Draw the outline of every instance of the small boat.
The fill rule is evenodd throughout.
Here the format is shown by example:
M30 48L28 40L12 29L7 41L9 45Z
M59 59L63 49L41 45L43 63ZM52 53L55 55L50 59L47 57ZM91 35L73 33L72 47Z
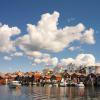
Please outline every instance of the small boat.
M60 84L61 87L66 87L68 85L62 82Z
M63 78L60 83L61 88L62 87L66 87L67 85L67 83Z
M72 80L68 80L67 85L67 87L72 87L76 86L77 83L73 82Z
M84 87L86 86L82 83L84 82L81 82L75 86L80 87Z
M12 81L9 83L9 87L12 88L17 88L18 86L18 89L21 85L19 81Z
M51 86L58 87L58 84L56 83Z

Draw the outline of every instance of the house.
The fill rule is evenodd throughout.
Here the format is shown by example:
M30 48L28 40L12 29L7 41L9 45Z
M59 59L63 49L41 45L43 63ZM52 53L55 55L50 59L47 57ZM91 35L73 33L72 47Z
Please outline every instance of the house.
M99 86L100 86L100 64L98 65L96 65L95 68L96 80L96 85Z

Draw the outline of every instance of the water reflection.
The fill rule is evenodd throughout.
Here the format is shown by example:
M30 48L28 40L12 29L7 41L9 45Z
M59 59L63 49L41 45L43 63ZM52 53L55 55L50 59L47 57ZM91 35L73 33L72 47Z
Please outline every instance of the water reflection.
M82 88L81 86L78 90L78 95L82 97L84 97L85 93L83 86Z
M9 89L9 92L14 96L20 96L21 94L21 89L17 88L15 89Z
M43 87L39 87L35 86L31 87L31 86L26 87L24 86L19 89L19 88L14 89L10 89L6 86L0 86L0 100L100 100L100 88L98 87L99 88L91 87L80 88L76 87L47 87L49 86Z

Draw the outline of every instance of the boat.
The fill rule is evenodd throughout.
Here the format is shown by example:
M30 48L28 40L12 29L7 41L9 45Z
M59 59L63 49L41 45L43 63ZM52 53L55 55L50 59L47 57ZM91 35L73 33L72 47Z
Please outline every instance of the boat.
M66 87L68 85L62 82L60 84L61 87Z
M60 83L61 88L62 87L66 87L67 85L67 84L66 80L62 79Z
M17 88L18 87L19 89L21 85L19 81L12 81L9 83L9 87L12 88Z
M84 87L86 86L82 83L84 82L81 82L75 86L80 87Z

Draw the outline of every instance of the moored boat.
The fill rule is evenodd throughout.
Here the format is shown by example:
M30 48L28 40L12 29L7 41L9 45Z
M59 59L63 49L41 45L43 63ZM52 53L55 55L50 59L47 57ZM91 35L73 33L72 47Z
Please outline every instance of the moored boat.
M18 86L18 89L21 85L19 81L12 81L9 83L9 87L12 88L17 88Z
M86 86L82 83L84 82L81 82L75 86L80 87L84 87Z
M62 87L66 87L67 85L67 84L66 80L62 79L60 83L61 88Z

